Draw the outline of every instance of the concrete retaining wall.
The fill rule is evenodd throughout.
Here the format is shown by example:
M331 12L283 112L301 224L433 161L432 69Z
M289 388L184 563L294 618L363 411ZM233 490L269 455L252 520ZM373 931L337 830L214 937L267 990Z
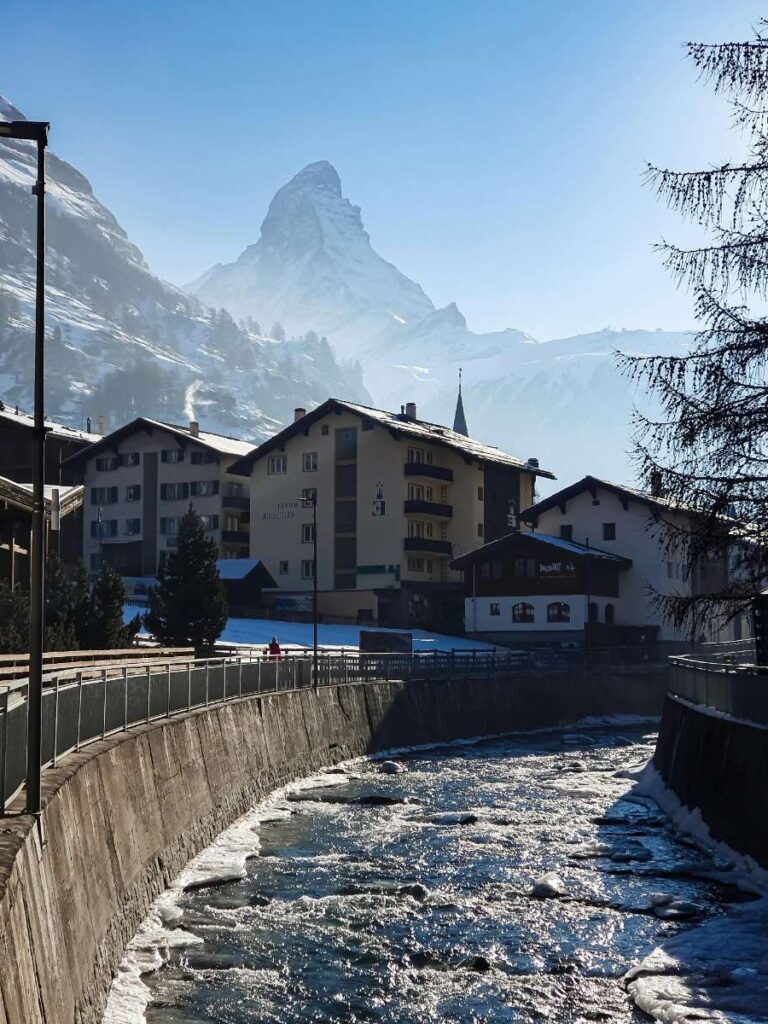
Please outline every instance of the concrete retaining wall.
M240 815L275 788L332 762L398 745L435 742L571 722L587 714L628 713L659 714L665 686L664 676L591 677L574 676L487 681L370 683L249 698L150 724L96 743L44 774L44 809L39 825L23 815L0 822L0 1024L95 1024L100 1021L110 983L127 944L154 899L191 858Z
M699 808L713 836L725 842L742 854L749 854L762 866L768 868L768 817L765 812L765 801L768 790L768 726L748 723L713 714L678 697L668 696L665 702L654 762L666 784L689 809Z

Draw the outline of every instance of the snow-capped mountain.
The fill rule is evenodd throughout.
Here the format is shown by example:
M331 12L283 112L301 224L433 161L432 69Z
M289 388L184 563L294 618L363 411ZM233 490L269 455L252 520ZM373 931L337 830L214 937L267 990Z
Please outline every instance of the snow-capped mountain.
M290 333L302 333L311 328L329 336L340 350L353 355L385 335L392 326L429 316L435 308L421 288L375 252L364 228L359 207L352 205L342 194L340 176L329 162L322 161L308 165L275 194L261 228L260 240L246 248L234 263L215 265L186 289L211 305L226 308L237 317L254 316L264 325L278 320Z
M90 182L77 170L50 151L47 156L47 413L75 426L103 414L110 428L139 413L180 421L193 411L206 428L257 438L270 434L278 423L288 421L294 406L313 406L333 392L368 398L356 367L338 364L328 344L315 334L289 341L275 341L250 326L238 325L227 312L214 310L153 275L139 250L93 192ZM12 405L31 406L34 282L35 208L30 192L36 167L33 143L4 139L0 144L0 398ZM0 96L0 120L23 120L22 113Z
M606 329L592 334L539 343L526 332L511 328L483 334L473 333L455 302L437 310L421 288L374 252L358 209L343 196L339 176L327 161L310 164L275 194L258 238L234 263L214 266L188 288L206 301L265 322L280 321L292 330L304 330L309 323L320 326L339 354L361 359L365 381L377 405L394 410L406 401L417 401L421 414L443 423L452 423L459 367L463 369L465 406L472 435L523 456L535 456L565 480L590 472L629 482L634 474L627 460L632 402L642 400L615 367L616 350L655 353L685 352L690 342L690 333Z

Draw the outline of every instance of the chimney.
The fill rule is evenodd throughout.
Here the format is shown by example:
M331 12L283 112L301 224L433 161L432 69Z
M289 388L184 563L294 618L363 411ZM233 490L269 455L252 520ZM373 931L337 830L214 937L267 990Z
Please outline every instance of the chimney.
M92 429L92 425L91 418L89 415L86 419L86 431L91 434Z
M539 462L538 458L531 457L527 459L527 465L532 468L539 469Z
M306 414L306 409L301 407L296 407L294 410L294 422L296 422L303 418Z
M417 408L415 402L407 402L405 408L405 415L407 419L417 420Z
M650 492L652 497L659 498L664 497L663 480L662 473L658 470L653 470L650 475Z
M100 415L97 420L97 432L101 437L105 436L105 419L103 415Z
M196 420L190 420L189 425L189 432L192 437L199 437L199 422Z

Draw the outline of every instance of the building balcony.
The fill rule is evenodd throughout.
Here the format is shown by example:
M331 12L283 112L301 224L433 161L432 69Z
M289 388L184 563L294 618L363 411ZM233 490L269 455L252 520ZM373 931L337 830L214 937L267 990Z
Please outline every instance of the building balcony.
M409 499L404 501L404 512L407 514L421 514L434 516L444 518L452 518L453 514L453 508L451 505L443 504L432 501L416 499Z
M248 545L250 540L250 535L248 531L240 530L223 530L221 536L222 543Z
M453 470L443 467L421 462L406 462L404 465L404 475L410 477L416 476L452 482L454 478Z
M404 539L404 550L407 552L414 552L443 555L450 557L452 554L452 544L448 541L417 537L408 537Z
M225 495L222 496L222 509L232 509L249 511L250 507L250 498L246 495Z

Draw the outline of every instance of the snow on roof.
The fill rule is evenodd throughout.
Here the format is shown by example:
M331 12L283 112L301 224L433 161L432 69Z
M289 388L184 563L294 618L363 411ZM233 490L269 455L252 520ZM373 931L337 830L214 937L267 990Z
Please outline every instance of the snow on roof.
M258 559L236 558L225 558L217 560L217 566L221 580L240 580L245 578L256 568L262 563Z
M484 559L519 539L523 539L527 542L539 543L548 547L555 547L571 554L589 558L617 563L625 567L631 566L631 560L621 555L569 541L556 536L528 531L514 531L458 557L451 562L451 566L460 568L465 564Z
M79 440L86 444L93 443L101 439L100 435L91 433L50 420L45 420L45 425L48 431L47 435L74 440ZM12 409L0 402L0 418L30 429L34 427L34 417L16 408Z
M476 441L445 426L338 399L331 398L251 451L250 456L231 467L232 471L247 475L253 463L281 444L288 438L304 430L307 424L317 421L337 409L345 410L370 421L375 421L387 429L423 442L430 442L451 448L480 461L494 463L527 470L536 475L555 479L554 474L506 453L495 447Z
M237 438L201 430L196 435L191 432L189 425L185 426L144 418L148 422L173 433L198 442L223 454L230 454L240 456L247 454L254 449L254 443Z
M206 431L199 431L196 435L191 432L189 425L183 426L141 416L120 427L103 437L97 436L93 444L65 460L66 465L81 464L91 459L104 449L108 450L123 439L140 430L153 427L175 436L213 450L225 455L243 457L253 450L254 446L251 442Z
M577 482L551 494L522 512L522 517L527 521L534 521L538 515L563 503L578 494L588 490L602 488L619 496L622 500L629 499L635 500L658 509L681 512L681 513L694 511L690 506L682 505L662 496L658 496L627 485L619 484L588 475Z
M535 540L540 540L552 546L555 546L571 553L610 560L624 560L621 556L592 547L565 540L557 536L531 532L524 535Z
M0 476L0 499L25 510L32 511L32 497L33 487L32 483L22 483ZM64 486L44 485L44 496L45 512L49 513L52 494L56 488L59 492L61 514L65 515L82 505L84 488L80 485L74 486Z

